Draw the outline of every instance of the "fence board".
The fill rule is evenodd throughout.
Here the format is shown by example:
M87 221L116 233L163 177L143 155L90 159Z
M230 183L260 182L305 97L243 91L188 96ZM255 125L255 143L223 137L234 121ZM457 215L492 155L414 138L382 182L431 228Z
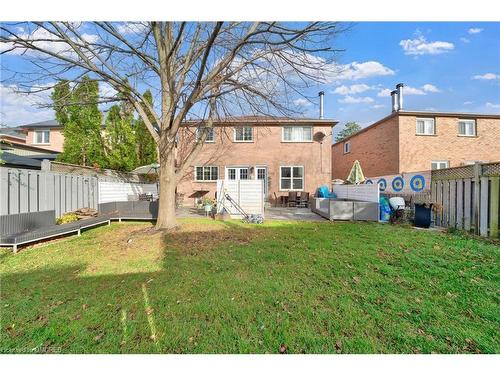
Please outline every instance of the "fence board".
M449 226L449 180L448 182L447 180L443 182L443 217L442 221L444 226L447 227Z
M452 181L449 181L450 186L449 197L449 226L455 228L456 228L456 181L454 180L450 180Z
M463 194L464 180L460 179L456 181L457 186L456 193L456 226L459 230L464 228L464 218L463 205L464 199Z
M488 197L489 179L486 177L480 177L480 203L479 226L479 234L482 236L488 236Z
M19 213L27 213L28 211L29 197L28 174L26 170L20 170L19 173Z
M471 204L472 200L472 193L471 180L472 179L468 178L464 180L464 228L467 232L471 230L472 206Z
M437 199L436 200L441 206L441 207L438 211L436 217L436 225L441 226L442 226L443 207L442 206L442 186L443 182L438 180L436 185L437 187L436 195Z
M28 198L28 211L30 212L34 212L38 211L38 193L39 185L38 187L39 174L37 173L30 173L28 176L28 191L29 189Z
M492 237L497 237L499 234L499 221L500 187L500 177L491 177L490 180L491 184L490 195L490 218L489 227L490 233L488 234Z

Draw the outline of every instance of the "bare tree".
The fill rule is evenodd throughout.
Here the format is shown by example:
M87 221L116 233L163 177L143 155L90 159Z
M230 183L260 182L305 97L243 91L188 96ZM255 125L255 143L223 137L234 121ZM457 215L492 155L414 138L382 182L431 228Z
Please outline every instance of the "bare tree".
M102 98L102 101L128 100L145 123L157 144L160 167L160 197L157 229L175 227L175 193L177 183L200 150L209 130L203 130L201 136L193 140L187 152L178 153L178 131L185 126L187 119L202 122L205 129L211 128L216 120L242 114L249 115L290 116L295 113L291 101L303 92L303 88L313 83L321 82L330 75L336 50L331 47L332 38L345 30L344 25L333 23L314 23L300 24L265 22L243 23L197 23L175 22L116 23L106 22L82 23L56 22L36 22L32 23L13 23L0 25L1 53L21 54L33 63L36 70L28 72L13 72L9 80L29 87L31 82L45 83L63 78L77 82L84 74L106 83L116 91L116 95ZM156 105L151 106L141 94L146 88L155 93Z

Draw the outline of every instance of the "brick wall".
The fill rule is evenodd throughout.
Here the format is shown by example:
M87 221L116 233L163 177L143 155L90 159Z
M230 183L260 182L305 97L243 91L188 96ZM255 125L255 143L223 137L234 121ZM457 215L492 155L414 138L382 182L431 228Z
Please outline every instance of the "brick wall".
M330 145L331 141L331 128L323 126L314 126L313 133L322 132L327 135L321 144L317 141L296 143L282 142L282 126L274 125L259 125L254 127L254 141L250 143L233 143L233 128L228 126L215 128L215 143L205 143L203 148L182 179L178 186L178 192L185 195L184 202L191 205L194 199L188 197L196 190L209 190L208 197L215 198L216 182L194 182L194 166L210 165L219 167L219 179L225 179L225 166L248 166L252 167L261 166L267 166L269 180L268 189L268 196L270 200L274 200L274 194L287 196L288 192L279 190L280 166L304 166L304 190L312 194L320 184L329 184L331 171ZM250 178L255 178L255 168ZM190 137L180 136L185 140Z
M347 140L351 145L351 149L350 153L344 154L344 141L335 144L331 146L332 170L332 179L340 178L345 180L349 173L355 160L359 160L365 176L376 176L393 174L398 173L399 168L398 157L398 116L389 116Z
M430 170L432 161L449 161L449 167L456 167L470 161L491 161L500 160L500 119L490 119L480 118L476 119L477 133L475 137L458 136L458 117L435 117L435 135L428 136L416 135L416 116L399 115L400 154L399 158L400 172L407 172L423 170Z

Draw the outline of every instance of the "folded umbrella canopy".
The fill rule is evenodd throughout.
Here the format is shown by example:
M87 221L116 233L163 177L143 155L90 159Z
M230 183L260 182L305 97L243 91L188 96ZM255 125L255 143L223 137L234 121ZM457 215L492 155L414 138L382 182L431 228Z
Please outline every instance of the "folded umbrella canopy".
M141 166L138 167L132 171L132 173L141 174L158 174L159 169L160 167L158 163L152 163L152 164Z
M352 184L359 184L365 181L365 178L360 164L358 160L355 160L355 161L347 179L347 181L351 183Z

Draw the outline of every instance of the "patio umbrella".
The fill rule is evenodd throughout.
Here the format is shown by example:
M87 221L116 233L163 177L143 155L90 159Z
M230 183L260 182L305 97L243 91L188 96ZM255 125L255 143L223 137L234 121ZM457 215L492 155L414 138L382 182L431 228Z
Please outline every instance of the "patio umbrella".
M361 166L358 160L355 160L355 161L347 179L347 181L353 184L359 184L365 181L365 178L361 168Z
M132 173L141 174L158 174L158 173L160 166L158 163L151 163L153 164L143 165L145 166L140 166L133 170Z
M153 163L148 165L140 166L133 170L132 173L148 175L149 174L158 174L160 167L161 166L157 163ZM159 193L159 183L157 178L156 184L158 195Z

